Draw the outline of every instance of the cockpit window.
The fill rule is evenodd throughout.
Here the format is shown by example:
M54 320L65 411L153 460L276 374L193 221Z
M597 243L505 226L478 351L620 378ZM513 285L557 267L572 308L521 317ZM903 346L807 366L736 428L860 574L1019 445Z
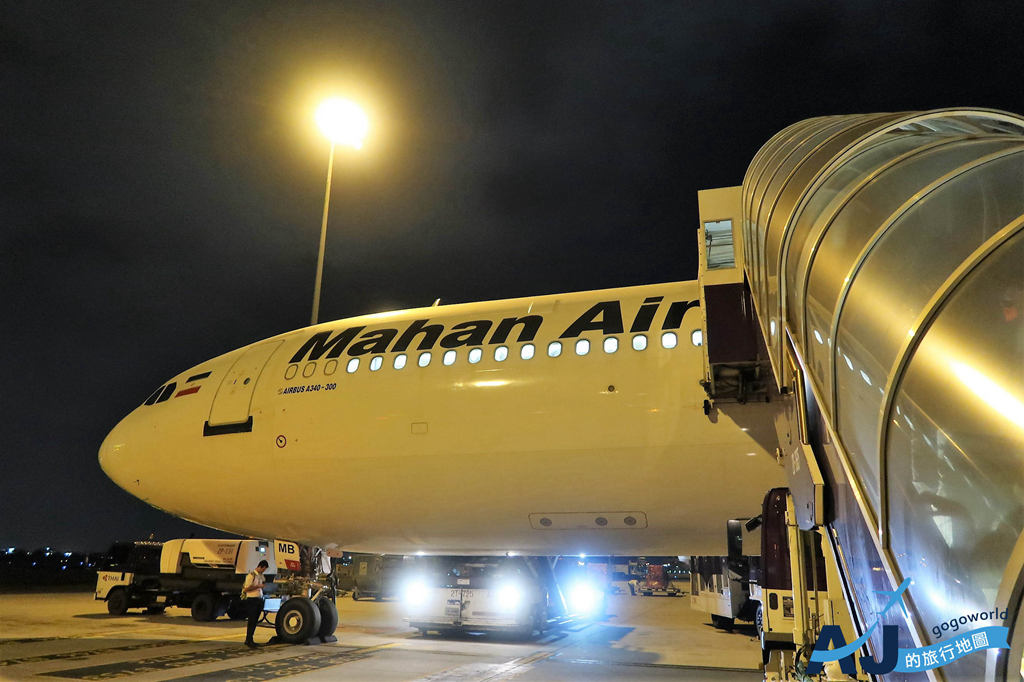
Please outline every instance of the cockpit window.
M173 393L176 388L176 382L172 382L166 386L160 396L156 401L158 403L163 402L169 399Z

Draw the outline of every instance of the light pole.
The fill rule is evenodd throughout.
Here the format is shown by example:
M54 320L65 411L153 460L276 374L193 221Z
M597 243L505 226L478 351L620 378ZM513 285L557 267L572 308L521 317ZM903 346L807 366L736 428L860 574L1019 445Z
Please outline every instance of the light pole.
M363 111L351 101L339 98L328 98L318 107L315 118L322 132L331 142L324 203L312 308L311 325L318 324L320 297L331 187L335 150L336 144L345 144L357 149L361 148L369 127L368 119Z

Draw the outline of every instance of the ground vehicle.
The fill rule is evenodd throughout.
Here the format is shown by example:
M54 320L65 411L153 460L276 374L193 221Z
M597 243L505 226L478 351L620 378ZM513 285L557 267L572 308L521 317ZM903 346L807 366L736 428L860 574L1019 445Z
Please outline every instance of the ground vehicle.
M240 596L245 577L262 560L268 561L269 567L263 577L268 581L263 593L275 595L266 599L265 611L274 612L277 635L283 642L296 643L310 640L329 641L337 625L337 611L333 601L334 593L330 585L306 574L326 571L325 557L308 557L309 571L303 571L299 545L286 541L177 539L164 542L134 542L116 543L110 550L107 562L99 568L94 599L106 600L110 614L123 615L129 608L143 608L149 613L160 613L170 606L190 608L194 619L201 621L213 620L225 614L235 619L244 617Z
M372 598L376 600L397 596L404 557L393 555L355 554L346 553L333 571L337 579L337 587L341 590L350 591L352 599L357 601L364 598Z
M727 522L727 542L728 556L692 556L692 564L690 594L691 608L711 614L711 623L716 627L731 629L735 620L754 621L759 602L751 599L751 586L756 585L760 571L760 557L743 555L742 521L733 519Z
M661 564L648 564L646 574L643 579L639 584L637 588L638 593L644 596L680 596L681 593L679 589L671 584L664 566Z
M159 613L169 606L190 608L194 619L201 621L213 620L225 614L235 618L242 617L240 594L246 574L265 558L271 564L265 576L270 583L277 572L273 547L265 540L226 540L178 539L164 543L144 542L114 543L108 554L108 562L98 570L95 598L105 600L110 614L121 615L131 608L143 608L150 613Z
M407 575L403 593L410 625L424 633L431 630L443 633L458 630L505 632L526 637L537 631L543 632L547 624L550 569L543 557L484 557L417 557Z

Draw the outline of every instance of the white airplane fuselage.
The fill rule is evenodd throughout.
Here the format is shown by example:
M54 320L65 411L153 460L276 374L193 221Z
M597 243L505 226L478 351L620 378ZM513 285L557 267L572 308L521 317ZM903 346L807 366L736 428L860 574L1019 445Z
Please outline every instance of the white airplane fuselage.
M176 376L118 424L101 446L100 463L107 475L129 493L176 516L234 533L370 552L460 554L519 552L525 554L724 554L725 520L757 514L764 491L785 481L775 461L771 404L734 405L706 416L702 348L691 343L691 332L701 329L698 282L681 282L390 312L330 322L276 336L204 362ZM560 341L560 355L549 355L549 344Z

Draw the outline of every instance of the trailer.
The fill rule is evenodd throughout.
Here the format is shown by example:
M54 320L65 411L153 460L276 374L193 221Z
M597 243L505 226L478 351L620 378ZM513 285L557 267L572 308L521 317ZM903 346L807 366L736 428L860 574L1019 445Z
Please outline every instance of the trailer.
M651 563L647 565L646 573L643 580L639 582L637 589L638 593L643 596L665 596L676 597L681 596L682 592L670 582L664 565Z
M378 601L398 595L400 578L405 558L400 555L385 555L350 553L345 553L335 567L334 572L339 590L350 592L351 598L356 601L366 598L371 598Z

